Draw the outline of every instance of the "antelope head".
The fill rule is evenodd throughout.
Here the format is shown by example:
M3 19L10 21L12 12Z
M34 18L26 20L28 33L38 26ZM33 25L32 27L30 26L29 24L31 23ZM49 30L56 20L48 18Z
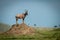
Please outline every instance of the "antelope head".
M25 16L28 15L28 11L25 11L25 15L24 13Z

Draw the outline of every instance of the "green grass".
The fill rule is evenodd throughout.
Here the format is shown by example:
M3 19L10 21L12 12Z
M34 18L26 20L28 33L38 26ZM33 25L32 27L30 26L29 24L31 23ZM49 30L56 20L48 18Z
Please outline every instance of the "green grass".
M3 34L5 35L1 34L0 36L0 40L60 40L60 28L59 28L52 30L48 31L46 30L42 30L36 29L36 31L34 35L22 35L16 36L9 34L11 35Z

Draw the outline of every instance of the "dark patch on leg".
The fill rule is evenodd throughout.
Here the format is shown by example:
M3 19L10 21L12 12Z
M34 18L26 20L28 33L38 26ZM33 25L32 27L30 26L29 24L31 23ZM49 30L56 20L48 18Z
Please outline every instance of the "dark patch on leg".
M16 24L16 27L20 26L18 25L20 24Z

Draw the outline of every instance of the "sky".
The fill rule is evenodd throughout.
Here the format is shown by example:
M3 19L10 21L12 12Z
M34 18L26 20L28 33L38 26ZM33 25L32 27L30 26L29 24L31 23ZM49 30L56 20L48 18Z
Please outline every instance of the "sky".
M11 25L16 24L16 19L15 18L16 14L20 14L25 12L25 9L28 10L28 16L26 16L25 21L26 24L28 25L28 24L32 26L35 24L38 26L49 27L51 27L55 25L60 25L60 1L58 0L0 0L0 22L5 23ZM19 23L21 24L22 23L22 19L19 19L18 22Z

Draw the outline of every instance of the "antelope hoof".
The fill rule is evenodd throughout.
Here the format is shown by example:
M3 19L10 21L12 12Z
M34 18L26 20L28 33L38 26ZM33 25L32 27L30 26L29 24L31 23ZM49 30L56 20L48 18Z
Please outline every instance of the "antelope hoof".
M17 28L19 25L20 24L16 24Z

